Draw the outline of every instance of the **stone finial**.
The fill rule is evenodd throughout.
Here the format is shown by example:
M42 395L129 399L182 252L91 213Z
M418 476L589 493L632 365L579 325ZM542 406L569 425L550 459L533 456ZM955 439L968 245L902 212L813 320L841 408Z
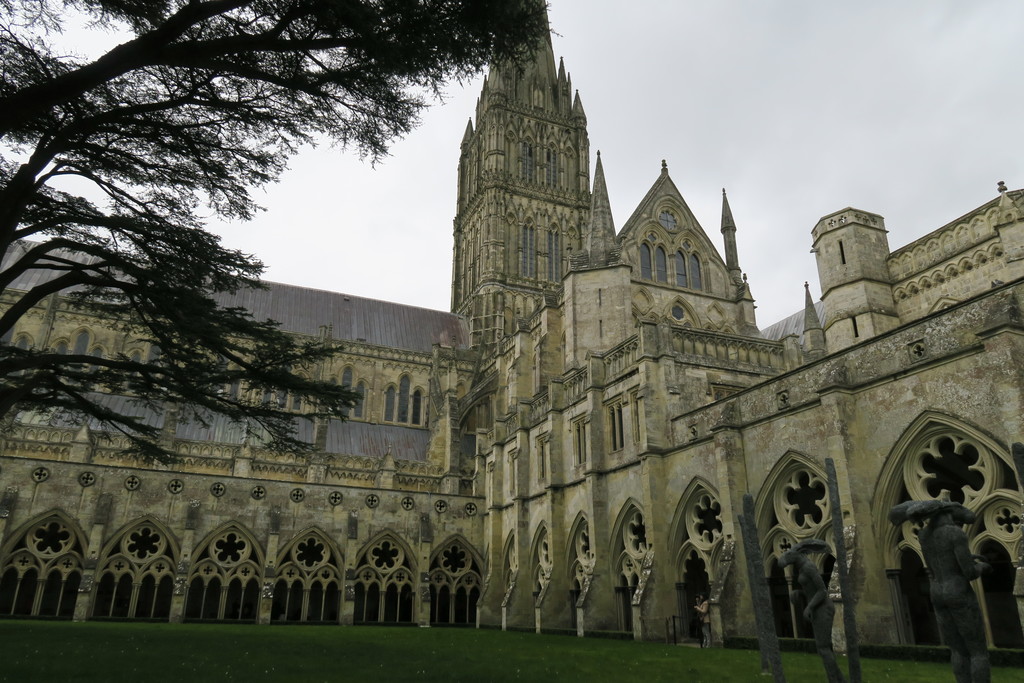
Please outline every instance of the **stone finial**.
M1000 180L1002 181L998 181L997 185L997 189L999 193L1003 194L1007 192L1008 190L1004 181Z
M667 166L667 162L665 159L661 160L661 173L663 174L667 174L668 170Z

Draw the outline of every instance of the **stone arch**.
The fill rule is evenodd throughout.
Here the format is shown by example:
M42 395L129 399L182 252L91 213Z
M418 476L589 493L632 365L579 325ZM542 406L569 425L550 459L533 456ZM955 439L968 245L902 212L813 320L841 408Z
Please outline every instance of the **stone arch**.
M641 604L646 580L644 569L653 559L653 549L647 537L646 520L642 506L630 497L623 505L612 527L613 531L608 545L609 551L608 555L617 611L619 630L632 631L634 627L632 607Z
M343 553L330 536L317 527L312 526L294 535L278 554L276 561L276 580L273 588L271 612L271 620L275 622L321 622L338 623L340 616L340 603L344 580L343 569L345 565Z
M536 594L536 605L540 606L543 602L549 586L553 568L553 550L551 546L550 537L546 523L542 521L536 530L531 545L530 558L531 568L531 590Z
M665 318L674 324L679 325L683 325L688 322L692 327L700 327L700 319L691 304L680 296L673 299L669 304L665 310ZM681 308L683 313L682 318L677 318L675 314L676 307Z
M192 620L224 620L255 621L258 615L265 554L263 549L249 530L238 522L228 520L210 533L196 547L189 575L186 597L185 618Z
M91 613L96 617L147 618L168 618L170 614L174 578L180 553L178 540L163 523L149 514L128 523L111 535L99 556L95 577L96 587Z
M975 551L984 550L999 559L1019 556L1021 522L1016 478L1005 446L981 428L957 417L935 411L924 411L907 427L893 446L878 477L872 509L880 511L874 522L879 554L885 564L893 595L893 610L902 642L938 643L938 633L931 605L916 599L916 593L926 594L928 579L914 526L909 521L899 526L889 524L886 513L895 505L910 500L928 500L947 497L975 512L976 519L967 530L969 542ZM1006 588L997 580L986 585L997 595L985 595L985 582L975 586L985 615L989 638L994 640L997 629L1002 634L1009 632L1013 647L1024 647L1024 633L1012 602L999 598Z
M32 518L10 534L0 550L0 615L71 618L74 614L88 546L87 538L77 522L61 509L55 508Z
M413 595L413 588L417 569L414 554L406 542L389 529L379 533L364 545L357 554L354 584L354 620L358 623L412 623L416 618Z
M723 542L720 501L716 490L704 477L693 477L678 500L670 530L670 537L674 546L671 550L672 555L673 578L676 589L676 613L684 617L684 626L692 637L698 637L699 623L695 621L694 605L699 594L708 595L717 575L716 566Z
M475 625L481 590L484 564L482 558L461 534L454 534L436 546L431 555L429 566L430 588L430 623Z

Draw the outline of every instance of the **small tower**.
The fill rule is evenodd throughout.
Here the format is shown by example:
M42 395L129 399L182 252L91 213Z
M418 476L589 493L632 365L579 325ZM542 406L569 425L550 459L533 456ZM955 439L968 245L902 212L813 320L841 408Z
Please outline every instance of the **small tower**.
M824 327L827 351L831 353L895 328L899 323L893 299L887 260L890 253L883 218L879 215L850 208L822 217L812 231L813 244L826 316Z
M722 188L722 213L721 230L724 242L726 262L729 272L731 281L739 287L743 284L742 272L738 263L738 254L736 240L736 227L728 200L725 188Z
M586 361L588 353L607 349L618 343L633 331L630 278L630 267L622 262L613 222L601 158L598 152L591 203L590 220L585 231L585 253L573 258L570 271L564 281L563 292L566 339L564 352L566 367L578 366Z
M457 213L454 224L452 311L468 317L474 348L492 347L505 336L513 332L515 318L529 316L558 294L571 255L580 252L590 202L589 179L589 144L582 104L563 62L556 63L549 35L538 47L531 60L522 65L496 64L490 68L477 103L475 121L468 122L460 150Z
M805 301L803 335L803 348L805 356L809 359L817 358L825 354L826 349L825 336L820 320L810 293L809 283L805 282Z

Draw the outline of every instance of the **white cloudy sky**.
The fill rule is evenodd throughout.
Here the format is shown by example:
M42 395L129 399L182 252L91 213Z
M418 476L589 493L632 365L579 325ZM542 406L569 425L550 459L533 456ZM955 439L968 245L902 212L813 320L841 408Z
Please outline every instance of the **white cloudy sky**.
M1024 2L1012 0L924 0L833 2L818 0L550 0L555 57L562 56L588 115L591 150L602 152L614 216L619 229L658 175L662 158L697 218L720 249L721 188L727 188L738 229L739 256L757 302L761 328L802 307L804 280L818 296L816 267L810 249L810 231L819 217L850 205L884 215L892 249L930 232L996 196L996 181L1024 188L1024 164L1018 131L1024 104L1018 69L1024 55ZM449 309L452 239L459 143L480 87L480 80L452 88L446 103L428 110L416 132L394 144L390 156L374 168L351 152L321 147L296 156L287 175L261 198L268 211L251 224L215 227L229 245L254 253L267 265L267 279L444 310Z

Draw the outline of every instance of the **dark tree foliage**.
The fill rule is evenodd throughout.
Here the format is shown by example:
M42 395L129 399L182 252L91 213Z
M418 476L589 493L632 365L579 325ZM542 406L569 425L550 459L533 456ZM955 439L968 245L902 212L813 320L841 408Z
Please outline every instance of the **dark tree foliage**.
M276 178L299 146L325 138L376 159L386 153L388 141L411 130L420 111L447 79L470 76L492 60L518 60L528 54L547 31L544 4L531 0L0 0L0 250L3 254L0 331L0 417L21 409L57 409L100 421L129 438L135 451L158 460L170 458L141 419L112 409L99 392L126 393L157 409L172 402L198 420L217 412L258 427L270 448L301 449L292 417L261 397L273 392L303 396L307 418L340 417L356 398L350 390L303 376L338 349L315 339L299 340L240 309L217 304L242 288L258 287L261 264L248 255L224 248L204 227L204 216L246 220L258 209L249 191ZM17 322L56 295L104 316L161 352L143 363L120 354L102 358L41 348L17 349L9 343ZM92 33L118 44L93 60L65 54L56 47L69 17L88 20ZM250 392L224 391L241 382Z

